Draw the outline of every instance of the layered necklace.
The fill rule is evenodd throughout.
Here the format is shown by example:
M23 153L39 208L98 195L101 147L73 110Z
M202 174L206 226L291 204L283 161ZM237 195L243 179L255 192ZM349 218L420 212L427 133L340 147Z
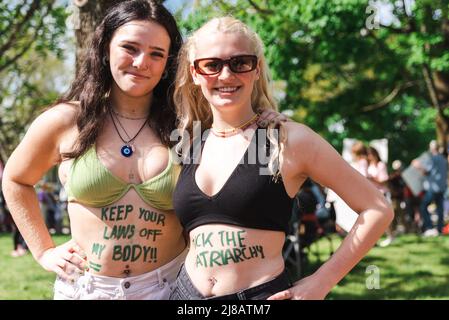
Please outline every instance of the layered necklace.
M132 120L140 120L147 119L147 117L137 118L132 118L123 116L114 111L113 112L111 107L110 112L111 119L118 135L124 144L120 149L122 156L127 157L131 157L134 152L134 147L132 143L140 133L143 129L147 123L147 120L145 121L135 135L132 137L128 134L126 130L120 121L119 118L120 117ZM116 120L119 125L125 134L129 140L125 140L120 133L116 124ZM114 117L114 113L115 115L115 120Z
M258 114L255 114L251 119L240 125L236 127L227 129L219 130L217 130L212 124L211 132L215 135L223 138L231 136L237 133L241 130L243 131L245 130L252 125L258 120L259 116Z

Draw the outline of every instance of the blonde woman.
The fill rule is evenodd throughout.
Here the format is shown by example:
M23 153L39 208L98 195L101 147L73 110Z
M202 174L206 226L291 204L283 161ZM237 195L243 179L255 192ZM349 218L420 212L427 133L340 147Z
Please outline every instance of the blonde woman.
M175 98L182 131L186 133L181 144L185 153L184 163L174 195L175 211L189 236L190 248L170 299L323 299L336 284L351 270L377 241L393 218L392 210L374 186L343 160L331 146L305 125L291 122L281 124L279 145L276 140L276 130L269 130L265 140L265 130L258 127L255 121L262 110L277 109L269 89L268 71L260 38L244 24L236 19L226 17L212 19L192 35L185 44L180 54L175 93ZM312 275L292 284L286 273L282 253L293 198L307 177L334 190L359 214L359 218L337 252ZM195 122L199 120L205 141L198 146L194 145L190 152L185 152L186 139L193 139Z

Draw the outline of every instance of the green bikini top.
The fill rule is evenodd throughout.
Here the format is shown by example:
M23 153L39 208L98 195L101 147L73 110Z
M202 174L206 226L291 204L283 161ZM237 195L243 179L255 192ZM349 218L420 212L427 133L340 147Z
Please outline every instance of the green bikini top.
M69 202L76 202L93 207L103 207L111 204L122 198L132 187L136 191L145 202L157 209L164 210L173 210L172 196L181 169L180 165L174 163L172 152L169 148L169 159L168 164L164 171L152 178L139 184L128 183L115 176L102 164L97 155L95 145L80 157L74 160L71 166L68 180L65 186Z

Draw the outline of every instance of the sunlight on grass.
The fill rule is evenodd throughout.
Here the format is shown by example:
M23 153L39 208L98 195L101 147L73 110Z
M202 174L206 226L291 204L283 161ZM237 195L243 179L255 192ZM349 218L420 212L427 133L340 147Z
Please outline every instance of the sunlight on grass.
M394 243L387 248L374 247L362 261L332 290L326 299L449 299L449 237L424 238L414 235L405 235L396 239ZM314 245L309 256L309 263L306 268L306 274L310 274L320 266L329 256L329 244L324 238ZM380 279L380 289L368 289L366 284L368 278L372 273L366 271L369 266L373 266L379 270ZM334 237L334 251L341 242L340 238ZM319 252L320 262L317 256L312 252Z
M5 300L30 300L53 299L53 291L52 291L55 275L42 269L40 265L36 262L30 254L20 257L14 258L10 256L13 246L12 236L8 234L0 234L0 299ZM55 243L60 244L68 240L69 236L53 236Z

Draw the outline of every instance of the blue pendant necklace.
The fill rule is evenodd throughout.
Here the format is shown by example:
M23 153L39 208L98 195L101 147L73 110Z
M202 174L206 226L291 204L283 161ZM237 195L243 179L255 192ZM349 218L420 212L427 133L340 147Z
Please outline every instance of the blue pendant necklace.
M115 120L112 112L111 110L110 114L112 122L117 133L120 138L124 144L121 148L120 151L122 155L123 156L128 158L132 156L134 149L131 143L140 133L143 129L147 122L147 120L144 122L136 134L131 139L130 137L123 126L118 118L118 116ZM120 126L122 128L129 140L124 140L119 131L115 122L116 119Z

